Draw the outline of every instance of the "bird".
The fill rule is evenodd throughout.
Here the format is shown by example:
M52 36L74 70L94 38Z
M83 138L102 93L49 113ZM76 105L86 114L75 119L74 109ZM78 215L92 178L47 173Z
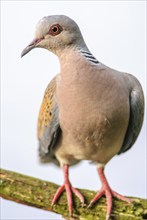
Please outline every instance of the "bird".
M49 15L40 19L36 26L35 37L27 47L21 52L21 58L35 48L44 48L56 55L59 59L60 67L60 71L50 82L45 91L38 118L38 126L39 158L42 163L52 162L61 167L63 171L64 179L63 185L59 187L52 200L52 205L56 204L59 197L63 191L66 191L69 213L71 217L73 214L73 193L77 196L82 204L86 200L79 190L73 187L69 178L69 167L78 163L83 160L91 161L95 165L102 184L100 191L95 196L90 203L88 207L90 207L100 199L105 194L107 203L106 220L110 218L113 206L113 196L131 204L131 199L117 193L111 188L105 175L104 170L106 165L115 155L119 155L129 150L134 144L140 132L142 126L144 115L144 96L141 84L136 77L129 73L121 72L107 66L101 62L91 53L86 44L79 27L74 20L65 15Z

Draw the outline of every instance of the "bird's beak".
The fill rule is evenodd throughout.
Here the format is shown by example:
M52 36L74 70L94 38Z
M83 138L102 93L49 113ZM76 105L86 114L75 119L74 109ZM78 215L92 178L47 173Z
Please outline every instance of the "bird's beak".
M36 39L32 39L34 40L23 50L21 54L21 58L29 52L36 47L37 47L37 44L45 38L34 38Z

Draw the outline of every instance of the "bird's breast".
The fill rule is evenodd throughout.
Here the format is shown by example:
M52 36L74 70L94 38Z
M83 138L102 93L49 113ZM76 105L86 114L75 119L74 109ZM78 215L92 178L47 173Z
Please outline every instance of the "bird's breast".
M57 100L59 108L59 115L61 126L62 128L67 130L71 129L80 130L81 126L85 128L85 126L89 128L95 124L98 125L102 121L106 119L113 121L120 121L120 122L126 118L128 119L129 103L128 95L120 86L115 80L111 77L106 80L106 75L102 73L96 74L91 73L85 77L83 73L81 75L77 73L75 76L66 77L65 80L60 74L57 84ZM124 95L121 94L124 93ZM120 113L123 112L123 114Z
M111 79L111 80L106 81L103 75L99 76L95 75L87 76L86 80L84 76L73 77L68 81L63 79L61 74L61 78L57 85L57 98L59 109L59 115L60 125L63 133L65 145L72 145L72 149L75 153L78 152L79 148L81 149L81 153L79 157L85 155L85 159L96 160L93 157L99 158L96 152L102 152L105 147L113 146L115 150L111 149L111 154L115 155L121 146L127 128L129 117L129 101L127 95L121 96L117 95L121 86L114 83L116 82ZM111 157L110 154L107 159ZM84 147L84 153L82 150ZM75 147L78 146L78 149Z

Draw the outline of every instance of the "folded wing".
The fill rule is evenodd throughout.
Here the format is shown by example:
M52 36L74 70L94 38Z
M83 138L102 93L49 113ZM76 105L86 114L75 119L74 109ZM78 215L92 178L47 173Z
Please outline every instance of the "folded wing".
M61 132L59 121L59 115L58 106L55 93L56 89L56 77L54 77L47 87L45 91L44 97L42 102L39 114L38 121L38 130L39 150L39 155L41 162L48 162L54 159L54 151L58 140L59 140Z
M118 154L125 152L131 148L135 142L140 132L142 126L144 113L144 98L142 88L139 82L135 77L130 74L128 74L128 80L130 88L130 95L129 99L130 105L130 115L128 127L123 144Z

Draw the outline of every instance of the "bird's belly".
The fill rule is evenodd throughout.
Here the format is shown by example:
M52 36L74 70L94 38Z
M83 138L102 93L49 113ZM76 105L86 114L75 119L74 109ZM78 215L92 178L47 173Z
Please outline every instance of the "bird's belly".
M78 125L73 126L66 131L66 123L62 130L62 137L58 147L55 154L60 163L74 164L81 160L90 160L96 163L100 163L105 164L116 154L117 154L120 149L122 145L127 127L127 119L123 120L123 124L121 117L119 122L116 120L110 120L106 117L100 116L93 120L80 122Z

